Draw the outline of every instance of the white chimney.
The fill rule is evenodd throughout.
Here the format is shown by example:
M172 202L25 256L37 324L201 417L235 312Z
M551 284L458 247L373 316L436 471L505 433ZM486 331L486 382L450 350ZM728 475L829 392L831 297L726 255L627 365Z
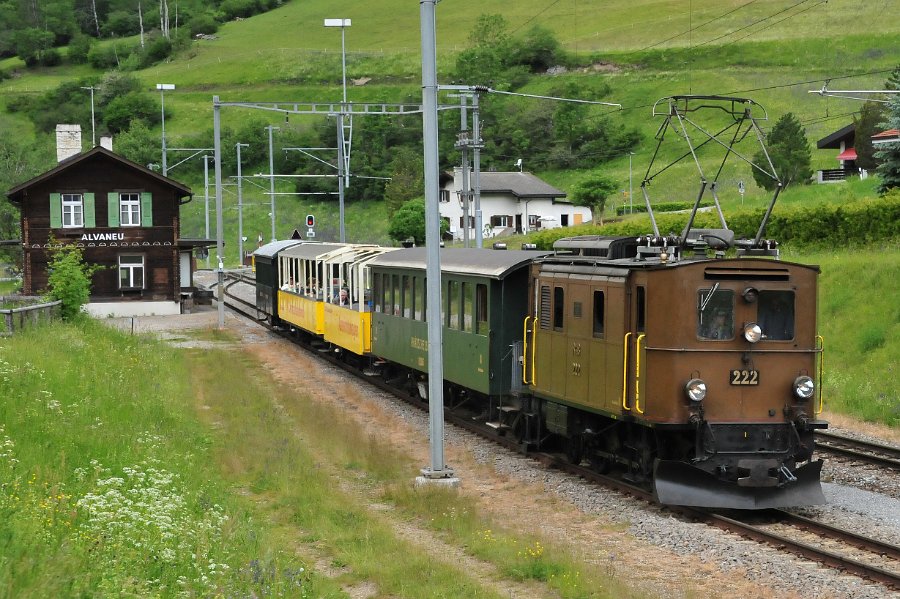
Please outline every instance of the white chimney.
M113 151L113 144L112 146L113 141L112 136L101 136L100 141L100 146L110 151Z
M57 161L61 162L71 157L81 153L81 127L77 124L58 124L56 127L57 153Z

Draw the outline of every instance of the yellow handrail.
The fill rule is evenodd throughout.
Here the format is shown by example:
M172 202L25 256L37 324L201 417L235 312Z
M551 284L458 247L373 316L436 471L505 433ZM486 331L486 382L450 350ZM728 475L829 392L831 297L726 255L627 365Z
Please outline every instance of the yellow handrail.
M818 409L815 414L817 415L821 414L824 408L823 393L824 369L824 339L820 334L815 337L820 344L819 351L820 349L820 358L818 380L819 404Z
M528 384L527 373L527 361L528 339L528 331L527 326L528 322L531 318L531 316L526 316L523 325L523 343L522 370L522 378L523 384Z
M630 409L627 405L627 374L629 339L633 333L627 332L624 337L623 344L623 377L622 406L625 411L630 411Z
M532 373L531 384L536 386L536 371L535 367L536 345L536 336L538 327L533 325L532 332L532 363L531 367L532 369Z
M636 340L635 348L636 358L635 381L635 409L640 414L644 413L640 406L639 396L640 376L640 345L646 334L640 334Z

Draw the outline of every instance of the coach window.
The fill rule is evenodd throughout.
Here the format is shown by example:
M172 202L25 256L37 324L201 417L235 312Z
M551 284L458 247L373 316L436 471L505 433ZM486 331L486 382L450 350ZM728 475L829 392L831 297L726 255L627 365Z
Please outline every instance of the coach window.
M392 309L391 313L395 316L401 316L401 309L400 305L401 301L400 275L392 275L391 293Z
M119 255L119 289L124 290L144 289L144 255Z
M403 275L402 280L403 289L402 304L402 314L404 318L410 318L412 311L412 290L410 278L408 275Z
M380 274L374 274L374 287L373 291L374 305L374 312L383 312L383 306L384 302L383 293L382 278Z
M472 284L464 282L462 284L462 293L461 316L463 330L470 333L474 331L474 316L472 290Z
M794 291L760 291L759 296L758 319L764 338L772 340L791 340L794 336Z
M561 331L564 324L564 289L561 287L554 287L553 308L553 326L555 330Z
M636 316L635 314L636 320L635 324L637 332L644 332L646 327L646 292L645 287L639 285L636 289L636 300L635 304Z
M457 281L448 281L448 299L447 326L452 329L460 329L460 302L459 291L460 283Z
M605 299L604 292L596 289L593 294L593 336L597 338L602 338L604 334Z
M475 300L476 334L487 336L488 333L488 315L487 286L484 284L477 284L475 290Z

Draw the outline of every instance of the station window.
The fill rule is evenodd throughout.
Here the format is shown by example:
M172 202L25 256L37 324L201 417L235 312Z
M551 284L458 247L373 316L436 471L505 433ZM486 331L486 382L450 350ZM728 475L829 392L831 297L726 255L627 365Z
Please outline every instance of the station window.
M144 285L144 255L119 255L119 288L124 290L127 289L143 289Z
M601 339L604 335L605 301L605 295L603 291L599 290L595 290L593 294L593 336Z
M477 334L486 336L488 333L488 309L487 286L484 284L476 284L475 304L476 330Z
M83 196L80 194L61 194L62 218L62 226L65 228L78 228L84 226L83 211Z
M794 338L794 291L760 291L758 302L758 321L764 337L771 340L790 340Z
M120 226L141 226L141 203L140 194L136 193L121 193L119 196L120 222Z
M459 289L460 283L457 281L448 281L448 294L447 326L452 329L460 329L460 304Z
M553 308L553 326L555 330L562 330L564 323L564 287L554 287Z
M721 289L717 285L711 288L699 289L698 294L698 303L697 334L701 339L716 340L726 340L734 338L735 311L734 306L734 291L729 289Z

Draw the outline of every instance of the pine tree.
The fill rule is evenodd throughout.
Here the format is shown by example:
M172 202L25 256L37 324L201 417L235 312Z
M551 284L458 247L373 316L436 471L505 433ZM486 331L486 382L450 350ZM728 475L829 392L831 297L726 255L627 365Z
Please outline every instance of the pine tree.
M788 112L779 119L768 136L767 145L769 156L782 183L785 188L790 184L795 182L804 184L809 183L812 176L811 161L811 152L806 133L797 117ZM775 189L776 181L754 168L753 175L758 185L768 190ZM769 168L764 155L760 150L754 157L755 162L763 167Z
M882 145L875 153L875 158L880 162L876 172L881 179L878 189L878 193L883 195L893 188L900 188L900 141ZM884 129L891 129L900 130L900 95L894 95L888 104L889 108L888 118L882 125Z

